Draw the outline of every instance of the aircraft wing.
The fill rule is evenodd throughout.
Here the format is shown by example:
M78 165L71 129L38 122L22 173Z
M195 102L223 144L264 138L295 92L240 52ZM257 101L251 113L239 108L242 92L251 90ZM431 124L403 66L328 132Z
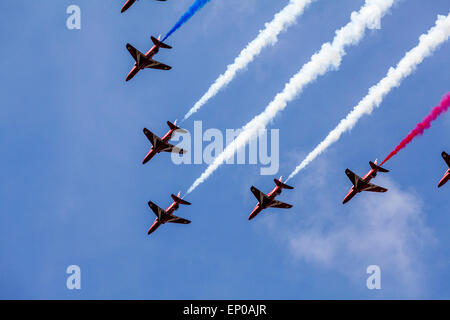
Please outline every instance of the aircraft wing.
M172 67L169 66L152 59L150 59L148 65L147 63L146 68L149 68L163 70L170 70Z
M182 218L172 215L170 219L167 222L182 224L190 224L191 222L192 221Z
M439 181L438 187L441 187L447 183L450 179L450 168L444 175L440 182Z
M362 179L357 175L350 170L348 169L347 168L345 172L348 177L352 183L355 187L356 188Z
M160 221L163 215L164 213L165 215L165 210L164 210L152 202L150 200L148 203L149 206L158 218Z
M143 131L146 136L150 142L151 142L153 146L155 146L157 142L161 140L159 137L154 134L149 130L146 128L144 128Z
M260 203L262 203L264 199L266 196L265 194L256 188L257 187L252 186L250 189L252 193L253 193L255 197L258 201Z
M185 150L168 143L166 143L165 146L165 148L161 151L168 152L182 154L186 153L187 151Z
M137 62L139 65L141 60L145 60L145 55L138 50L134 47L131 44L127 43L126 47L129 52L136 62Z
M450 157L446 152L442 152L442 156L445 161L449 167L450 169Z
M129 9L131 6L136 0L127 0L127 1L124 5L121 10L122 13Z
M389 191L385 188L369 183L366 187L362 189L362 191L379 192L385 192Z
M270 206L270 207L275 208L280 208L287 209L292 208L292 205L279 201L275 200L273 200L273 201Z

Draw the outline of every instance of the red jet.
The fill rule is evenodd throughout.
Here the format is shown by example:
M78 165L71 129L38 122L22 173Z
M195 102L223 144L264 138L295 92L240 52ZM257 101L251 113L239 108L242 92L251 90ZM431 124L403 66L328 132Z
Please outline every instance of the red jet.
M175 132L182 133L187 133L187 131L176 126L176 121L173 123L166 121L170 129L161 139L146 128L143 129L143 132L152 145L152 147L141 164L145 164L157 154L161 152L170 152L175 153L182 154L186 153L186 151L173 145L167 142L171 139Z
M172 49L172 47L160 41L161 35L157 39L152 36L151 35L151 39L154 45L145 55L131 45L131 44L127 43L126 47L133 58L134 58L135 62L134 66L128 75L127 74L126 81L130 80L141 70L147 68L157 69L162 70L170 70L171 67L152 59L154 55L158 53L160 48Z
M450 157L445 151L441 153L444 160L447 164L449 167L449 168L439 183L438 186L439 187L443 186L449 179L450 181Z
M156 218L154 222L148 231L148 235L155 231L161 224L165 224L166 222L182 224L189 224L192 222L188 220L176 216L172 213L178 209L180 204L186 205L190 205L192 204L180 198L180 192L176 197L173 193L171 196L174 201L165 211L149 200L148 204L149 206L155 214Z
M371 169L363 178L361 178L350 170L347 168L345 172L350 180L353 184L353 186L349 192L346 196L343 201L343 205L344 204L351 200L356 194L362 191L381 192L387 192L387 189L370 183L371 179L375 178L378 172L378 171L387 173L389 171L377 165L377 160L374 162L369 162Z
M122 14L124 12L132 6L136 1L137 0L127 0L127 1L124 5L121 10ZM165 0L156 0L159 1L167 1Z
M287 209L292 208L292 205L275 200L276 197L282 193L282 189L293 189L293 187L287 185L282 182L282 176L278 180L274 179L276 187L266 195L255 187L253 185L250 189L258 201L257 205L255 207L247 220L251 220L257 216L262 210L270 207L275 208L282 208Z

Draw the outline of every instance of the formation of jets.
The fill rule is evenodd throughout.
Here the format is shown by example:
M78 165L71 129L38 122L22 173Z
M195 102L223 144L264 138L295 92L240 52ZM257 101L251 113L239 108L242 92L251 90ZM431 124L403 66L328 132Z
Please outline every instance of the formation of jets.
M169 49L173 48L161 41L161 35L157 38L150 36L154 45L145 55L128 43L126 47L133 58L135 63L132 69L126 77L126 81L131 80L139 71L147 68L163 70L170 70L171 67L155 60L153 58L159 51L160 48ZM343 200L343 204L347 203L358 193L363 191L378 192L383 193L389 190L385 188L371 183L371 180L376 177L378 172L386 173L390 171L383 168L377 164L377 160L369 162L371 168L369 172L361 178L349 169L344 170L353 185ZM283 189L295 189L287 184L280 178L274 180L276 186L267 195L252 185L250 189L258 202L250 214L247 220L252 220L262 211L269 208L291 209L293 205L276 200L275 198L280 195ZM175 133L187 133L187 131L178 127L175 120L174 123L167 121L170 130L161 138L156 135L146 128L143 129L143 132L152 145L150 150L141 163L146 164L157 154L161 152L166 152L182 154L188 152L169 143ZM160 225L168 222L180 224L188 224L192 221L176 216L172 213L178 209L180 204L187 205L192 205L180 197L180 192L176 197L173 193L171 196L174 201L165 211L152 202L148 202L150 209L155 213L156 217L155 221L149 229L148 234L153 233ZM446 182L450 180L450 157L446 152L442 152L442 156L449 168L440 181L438 187L442 187ZM134 4L137 0L127 0L120 12L124 12Z

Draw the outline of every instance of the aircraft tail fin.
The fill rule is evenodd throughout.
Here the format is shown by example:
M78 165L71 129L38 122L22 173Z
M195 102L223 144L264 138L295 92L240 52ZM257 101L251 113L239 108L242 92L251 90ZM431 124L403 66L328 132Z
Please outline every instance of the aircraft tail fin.
M288 185L283 183L281 179L281 176L280 179L274 179L275 184L279 187L283 188L284 189L294 189L294 187Z
M377 165L377 161L374 162L370 161L369 163L372 169L377 170L380 172L384 172L386 173L390 171L386 169L385 169L380 166Z
M173 194L171 194L172 199L177 203L185 205L191 205L191 203L184 200L179 197L179 193L178 196L176 196Z
M154 38L156 37L151 36L151 38L152 42L156 45L159 45L159 47L167 49L172 49L172 47L162 42L158 39Z
M187 131L181 128L176 125L176 121L173 123L172 123L169 121L167 121L167 123L170 129L176 131L180 133L187 133Z

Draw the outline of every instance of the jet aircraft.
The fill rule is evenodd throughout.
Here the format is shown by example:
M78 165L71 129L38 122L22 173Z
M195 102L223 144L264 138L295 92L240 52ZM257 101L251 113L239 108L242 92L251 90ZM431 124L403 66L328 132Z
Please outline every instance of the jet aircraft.
M186 151L173 145L168 143L168 142L173 136L175 132L182 133L187 133L187 131L178 127L176 124L177 120L173 123L166 121L170 129L161 139L146 128L143 129L143 132L149 141L151 142L152 146L150 150L143 160L142 164L145 164L157 154L161 152L170 152L175 153L182 154L186 153Z
M345 172L348 177L353 185L352 187L344 199L343 204L347 203L349 201L358 193L362 191L381 192L387 192L387 189L370 183L371 179L375 178L378 172L378 171L383 172L389 172L389 171L377 165L377 160L374 162L370 161L371 170L362 178L357 175L350 170L346 168Z
M258 202L251 213L248 219L251 220L257 216L262 210L270 207L275 208L280 208L287 209L292 208L292 205L275 200L276 197L281 194L283 189L293 189L293 187L287 185L282 182L282 176L278 179L274 179L275 184L276 184L275 188L266 195L255 187L253 185L250 189L258 201Z
M170 66L166 65L155 60L153 60L153 56L157 54L160 48L172 49L172 47L160 41L161 35L157 39L152 36L151 35L151 39L154 45L145 55L131 45L131 44L127 43L126 47L129 52L135 61L135 63L132 69L128 75L127 74L126 81L131 80L139 71L147 68L163 70L170 70L171 68Z
M165 210L157 206L157 205L150 201L148 203L149 206L155 214L156 218L154 222L148 231L148 235L154 232L160 225L168 222L172 223L185 224L190 224L192 221L185 219L176 216L172 213L178 209L180 204L186 205L190 205L192 204L180 198L180 194L179 192L176 197L173 193L171 196L174 201L169 207Z

